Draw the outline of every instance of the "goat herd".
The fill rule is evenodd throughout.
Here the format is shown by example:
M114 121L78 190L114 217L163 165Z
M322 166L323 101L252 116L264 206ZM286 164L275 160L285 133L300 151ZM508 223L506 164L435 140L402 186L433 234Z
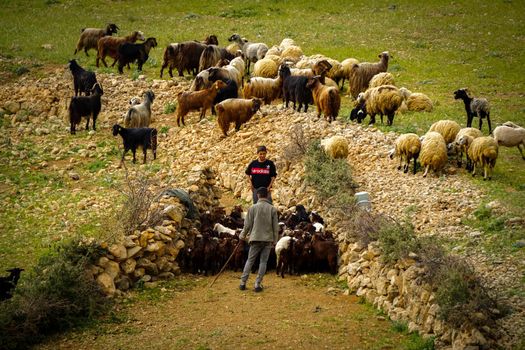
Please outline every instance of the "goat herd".
M315 212L308 213L302 205L298 205L294 212L286 213L280 217L280 239L272 250L268 263L268 269L276 269L277 274L283 277L285 273L296 274L311 272L329 272L333 274L337 272L338 247L331 232L324 229L324 220ZM206 274L216 274L227 262L229 257L233 256L227 267L236 271L242 269L247 258L248 246L246 242L238 238L244 223L243 214L241 207L234 207L229 215L225 215L224 208L219 208L201 215L201 233L192 241L186 242L186 247L178 256L181 267L186 272Z
M294 110L306 112L310 104L316 105L318 119L323 113L328 122L335 120L339 113L341 103L340 90L348 79L350 95L357 100L349 118L360 122L370 114L370 124L375 123L375 115L387 116L387 125L393 125L395 113L406 110L420 112L433 110L433 102L425 94L412 92L405 88L396 88L392 74L388 73L389 52L379 54L379 63L359 62L351 57L340 62L322 55L305 56L302 50L292 39L286 38L281 43L270 48L266 44L249 42L236 33L229 37L230 45L225 48L220 48L216 35L210 35L203 41L186 41L169 45L165 48L160 76L167 67L171 77L175 68L180 76L187 72L196 76L188 90L177 94L176 125L185 124L185 116L191 111L200 110L200 119L204 118L208 109L217 116L218 124L225 138L232 123L237 131L265 104L281 98L287 108L292 101ZM118 61L118 69L121 74L124 66L137 61L139 71L147 59L151 49L158 45L155 38L144 38L143 32L135 31L124 37L113 37L119 28L114 24L109 24L105 29L89 28L83 29L75 51L97 49L97 67L100 61L107 66L105 59L108 55L114 59L113 66ZM113 135L122 135L124 146L122 162L127 151L132 150L134 163L137 148L142 147L146 163L146 150L151 148L156 158L157 133L154 128L149 128L151 117L151 106L155 96L152 91L146 91L143 103L133 100L124 120L125 128L117 124L113 128ZM73 76L75 94L69 106L71 133L75 134L75 126L85 117L87 130L91 116L95 130L97 116L100 112L103 90L94 73L82 69L75 60L70 60L69 67ZM494 138L484 139L485 143L473 157L473 162L485 168L485 178L489 177L497 156L497 146L517 147L524 158L521 146L525 146L525 129L515 124L508 122L494 130ZM444 140L429 142L439 137L426 134L427 144L416 147L437 160L425 162L426 172L431 168L437 171L443 167L443 156L435 157L435 153L443 153L443 142L456 142L455 146L469 157L470 137L475 138L481 135L468 134L461 140L446 140L446 135L442 134ZM459 89L454 94L454 98L463 100L467 116L467 128L471 129L473 118L478 116L480 131L484 119L488 121L489 134L492 133L489 102L485 99L471 97L467 89ZM411 154L420 151L404 152L401 147L398 153L408 162ZM251 62L253 66L252 76L245 82L245 72L249 77ZM140 44L136 40L146 40Z

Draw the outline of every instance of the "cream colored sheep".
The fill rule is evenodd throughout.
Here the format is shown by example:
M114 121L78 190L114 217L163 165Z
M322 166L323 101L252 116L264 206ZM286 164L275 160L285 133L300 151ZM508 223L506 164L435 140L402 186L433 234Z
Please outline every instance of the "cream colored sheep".
M440 133L432 131L428 131L425 135L421 144L420 161L421 165L425 168L424 177L427 175L429 170L431 169L438 175L447 163L447 149L445 141L443 137Z
M407 107L399 112L403 113L407 111L420 112L431 112L433 109L433 103L431 99L426 95L422 93L413 93L409 90L403 87L399 89L403 95L405 100L405 106Z
M237 55L238 51L241 51L242 53L242 49L241 46L237 43L231 43L225 48L229 53L233 55Z
M330 158L335 159L344 159L348 156L349 150L349 146L348 142L346 138L342 136L333 136L326 139L321 140L321 146L325 152Z
M454 142L448 144L447 146L449 153L453 154L455 153L456 155L458 167L461 167L462 162L464 152L467 158L466 162L468 171L471 168L470 161L468 157L468 149L475 138L483 136L481 131L475 128L468 127L460 129L456 137Z
M350 119L353 120L357 119L360 124L367 114L370 115L370 120L369 124L375 123L375 117L378 113L381 117L381 121L383 124L383 116L386 115L388 119L387 125L392 125L393 123L395 112L401 105L403 101L403 98L397 87L390 85L386 85L368 89L365 93L360 93L357 99L355 108L351 112Z
M344 87L345 79L349 79L349 77L351 73L352 68L355 64L359 64L358 60L354 58L347 58L341 62L341 66L343 79L342 80L341 89Z
M278 46L274 45L268 50L265 57L269 55L281 56L282 51L283 49Z
M498 154L498 145L496 141L490 135L485 137L479 137L473 140L468 150L468 156L473 162L472 176L475 176L476 170L476 166L483 167L484 173L484 180L488 179L490 180L492 176L492 172L497 160Z
M283 50L291 46L295 46L296 44L294 40L290 38L284 38L281 42L279 46Z
M268 59L273 61L279 66L281 65L283 61L281 57L277 55L271 54L267 54L265 57L265 59Z
M283 60L287 60L295 62L298 62L304 54L302 50L299 46L292 46L288 46L288 47L282 51L281 56Z
M282 90L282 79L279 75L277 78L268 78L256 77L250 78L243 88L243 96L245 99L254 98L254 97L259 98L263 100L265 104L271 104L272 101L280 97Z
M520 146L525 146L525 128L519 126L511 122L507 122L500 126L496 127L494 130L494 138L498 145L498 146L513 147L517 147L523 159L525 159L524 154Z
M454 141L457 135L461 128L461 127L457 122L450 120L441 120L431 125L429 131L433 131L437 132L441 134L445 140L446 144L448 144Z
M253 76L257 77L272 78L276 77L278 74L278 66L273 60L264 58L255 62L253 72Z
M392 160L395 156L399 157L400 164L399 162L398 171L403 167L404 173L408 173L411 159L414 159L413 173L416 174L417 164L417 159L419 155L421 148L421 142L419 136L413 133L406 133L408 134L403 134L398 137L395 142L395 148L390 151L390 157Z
M391 73L387 72L383 72L377 74L373 76L369 83L369 88L372 88L384 85L391 85L395 86L395 81L394 77Z
M369 83L373 76L381 72L386 72L388 68L389 55L390 54L386 51L379 54L380 61L375 63L365 62L353 65L351 71L349 78L349 82L350 86L349 90L352 96L356 98L360 92L364 92L368 87Z

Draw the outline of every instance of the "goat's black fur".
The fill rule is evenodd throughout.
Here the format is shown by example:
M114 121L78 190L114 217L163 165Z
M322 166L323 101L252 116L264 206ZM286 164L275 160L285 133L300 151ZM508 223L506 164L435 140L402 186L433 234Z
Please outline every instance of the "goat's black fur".
M472 122L474 117L479 117L479 130L483 129L482 128L483 119L486 118L488 123L489 130L489 134L492 134L490 115L490 109L488 103L486 99L474 98L469 96L467 89L459 89L454 92L454 98L463 100L465 108L467 115L467 127L472 127Z
M137 44L133 43L124 43L119 47L118 68L119 73L123 74L123 67L128 64L137 61L138 69L140 72L144 63L148 60L149 56L149 52L152 48L157 46L157 42L155 38L151 37L142 43Z
M213 115L215 115L216 114L214 106L218 103L230 98L238 98L238 87L237 83L233 80L230 79L225 81L226 85L226 87L219 90L219 91L213 102L211 110ZM210 81L216 81L211 79L210 79Z
M10 273L8 277L0 277L0 301L2 301L11 298L14 290L18 282L21 273L24 269L17 268L13 268L6 271Z
M77 63L75 59L70 60L68 66L73 76L75 95L76 96L83 93L86 95L89 95L93 87L97 82L96 76L94 72L88 71L84 69Z
M101 108L101 96L103 95L103 91L99 83L97 83L92 87L90 96L80 96L72 97L69 107L70 125L70 134L76 134L76 125L80 123L83 116L87 119L86 126L86 130L88 130L90 117L92 116L93 120L93 130L96 130L96 120Z
M283 83L283 100L287 108L289 101L293 102L293 109L296 110L296 103L298 104L297 111L300 111L304 104L304 112L307 112L308 106L309 104L313 104L313 98L311 90L306 87L308 81L308 77L302 76L292 76L291 72L289 67L285 65L281 65L279 71L279 75L281 76Z
M116 123L113 127L113 136L116 136L120 134L123 140L124 148L121 160L121 165L124 161L124 157L128 150L131 150L133 154L133 163L136 163L136 151L138 147L142 147L144 157L143 162L145 165L146 161L146 153L148 148L152 150L154 159L156 159L157 141L157 130L154 128L124 128Z

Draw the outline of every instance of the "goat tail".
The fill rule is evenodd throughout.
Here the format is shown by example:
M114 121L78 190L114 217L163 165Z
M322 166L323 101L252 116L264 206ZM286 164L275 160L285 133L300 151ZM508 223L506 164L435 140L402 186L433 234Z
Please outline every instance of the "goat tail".
M131 107L127 112L124 118L123 122L126 128L129 128L131 124L133 110Z

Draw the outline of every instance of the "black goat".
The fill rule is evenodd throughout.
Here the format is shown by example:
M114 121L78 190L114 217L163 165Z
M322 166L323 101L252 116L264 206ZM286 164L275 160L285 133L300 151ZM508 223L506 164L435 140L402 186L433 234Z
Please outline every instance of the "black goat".
M489 129L489 134L492 133L490 117L490 106L488 101L484 98L476 98L470 97L467 89L459 89L454 92L454 98L463 100L465 108L467 115L467 127L471 127L473 118L475 117L479 117L479 130L483 129L482 128L483 118L486 118L488 123Z
M157 46L157 42L155 38L151 37L147 38L145 42L137 44L133 43L126 43L122 44L119 48L118 63L119 61L118 68L119 73L123 74L123 67L128 64L137 61L138 68L141 72L143 64L147 61L149 57L149 53L152 48Z
M90 129L89 128L89 124L90 116L94 117L93 118L93 130L96 130L96 121L97 117L100 112L101 108L101 97L103 94L103 90L99 83L96 83L91 90L91 96L78 96L72 97L69 107L70 125L71 123L70 133L75 135L76 131L76 125L80 123L83 116L87 119L86 130Z
M229 79L230 80L225 81L226 85L226 87L220 89L217 94L213 102L211 109L212 114L214 115L216 114L214 106L218 103L230 98L238 98L238 87L237 83L233 80ZM210 79L210 81L216 81L211 79Z
M142 147L144 156L143 161L144 165L146 162L146 152L148 148L152 150L154 159L156 159L157 139L157 130L154 128L124 128L117 124L113 125L113 136L120 134L123 140L124 148L121 160L121 165L124 161L124 157L128 150L131 150L133 154L133 163L136 163L136 151L138 147Z
M93 87L97 82L96 76L94 72L88 71L84 69L77 63L75 59L70 60L68 66L73 76L75 95L76 96L83 93L86 95L89 95Z
M291 100L293 103L293 109L295 110L297 102L298 104L297 111L300 111L302 106L304 105L304 112L307 112L308 106L309 104L313 104L313 100L312 91L306 87L308 81L308 77L304 76L292 76L289 66L282 64L279 69L279 75L282 79L283 83L283 100L287 108L288 104Z
M13 292L18 282L21 273L25 269L16 268L5 270L10 273L8 277L0 277L0 301L2 301L10 298L13 296Z

